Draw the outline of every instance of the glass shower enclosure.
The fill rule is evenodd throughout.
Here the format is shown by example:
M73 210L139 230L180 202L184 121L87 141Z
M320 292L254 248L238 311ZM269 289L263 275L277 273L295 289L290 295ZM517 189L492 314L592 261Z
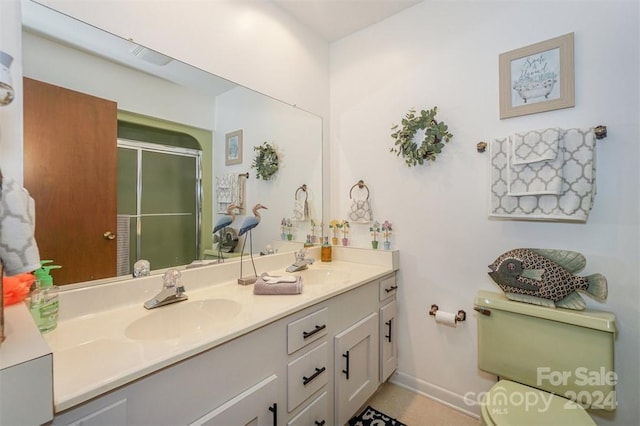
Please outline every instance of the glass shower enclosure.
M118 146L118 235L129 235L128 239L118 239L118 275L125 275L131 273L134 262L142 258L150 261L153 270L188 264L197 259L200 252L201 194L201 151L192 149L119 139Z

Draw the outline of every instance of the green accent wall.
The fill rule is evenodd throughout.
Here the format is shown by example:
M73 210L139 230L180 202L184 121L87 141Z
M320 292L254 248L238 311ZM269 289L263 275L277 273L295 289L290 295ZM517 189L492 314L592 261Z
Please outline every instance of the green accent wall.
M212 213L213 199L213 134L211 130L198 128L178 123L125 111L118 110L118 120L159 129L153 137L166 138L162 140L168 145L185 147L195 149L200 149L202 153L202 195L201 236L200 252L196 257L202 260L203 256L202 251L212 246L213 212ZM194 138L200 147L190 146L189 138L177 138L170 136L170 132L162 132L162 129L185 134ZM129 126L130 130L136 126ZM121 206L119 201L119 212ZM191 262L190 258L186 263ZM135 200L133 206L135 210Z

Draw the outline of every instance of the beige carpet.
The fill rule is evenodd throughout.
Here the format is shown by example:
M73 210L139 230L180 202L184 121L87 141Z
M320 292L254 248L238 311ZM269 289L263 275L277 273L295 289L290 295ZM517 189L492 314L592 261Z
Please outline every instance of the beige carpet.
M387 382L381 386L378 390L365 405L370 405L374 408L410 426L479 426L479 420L428 398L410 391L402 387Z

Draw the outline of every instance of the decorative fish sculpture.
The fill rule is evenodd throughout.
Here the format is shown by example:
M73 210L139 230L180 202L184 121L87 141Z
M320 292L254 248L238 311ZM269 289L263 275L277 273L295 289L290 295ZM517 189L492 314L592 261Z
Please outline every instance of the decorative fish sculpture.
M517 248L504 253L497 258L489 267L492 271L488 274L504 292L507 298L518 301L550 307L559 307L577 310L583 310L586 306L585 302L577 292L582 290L598 301L606 300L608 291L606 278L601 274L597 273L587 276L581 276L573 275L585 268L586 260L582 254L573 251L545 249Z

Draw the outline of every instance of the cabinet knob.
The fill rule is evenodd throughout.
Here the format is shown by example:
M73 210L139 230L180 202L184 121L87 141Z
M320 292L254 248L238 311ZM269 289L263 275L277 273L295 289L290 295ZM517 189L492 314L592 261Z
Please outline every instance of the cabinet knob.
M112 240L116 239L116 234L110 231L108 231L103 234L103 238L106 240Z

